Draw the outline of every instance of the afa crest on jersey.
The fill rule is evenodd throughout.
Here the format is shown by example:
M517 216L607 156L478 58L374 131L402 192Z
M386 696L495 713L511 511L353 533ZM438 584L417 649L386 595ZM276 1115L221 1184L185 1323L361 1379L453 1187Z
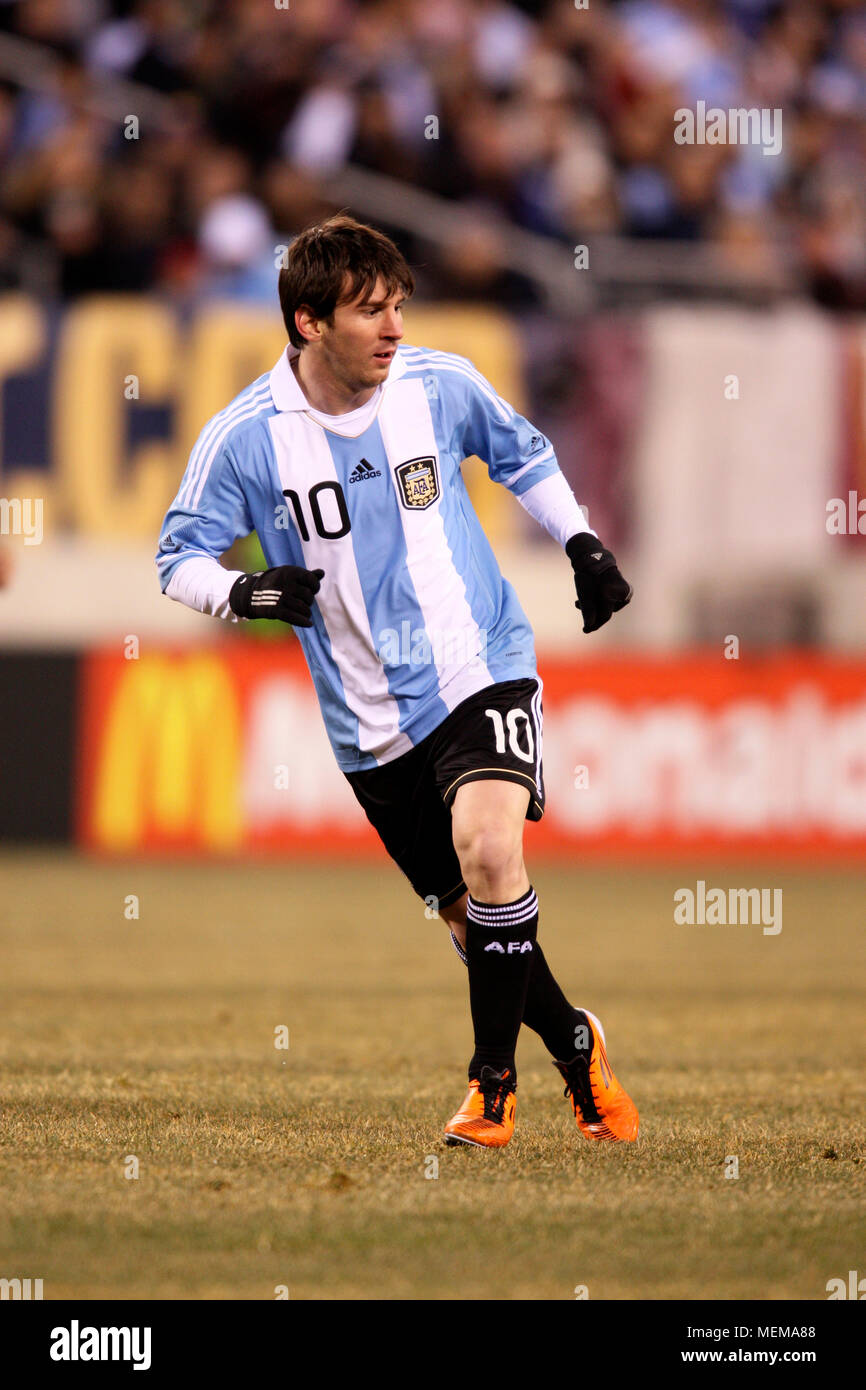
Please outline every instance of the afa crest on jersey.
M396 467L395 472L403 504L410 509L424 509L436 501L440 494L439 482L435 457L429 456L410 460Z

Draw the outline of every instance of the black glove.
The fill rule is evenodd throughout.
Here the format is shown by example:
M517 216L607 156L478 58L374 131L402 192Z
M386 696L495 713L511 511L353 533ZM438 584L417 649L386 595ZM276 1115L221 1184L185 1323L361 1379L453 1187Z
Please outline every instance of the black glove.
M606 623L615 612L623 608L631 599L633 590L621 574L612 553L604 547L598 538L586 532L575 534L567 543L565 549L573 567L577 597L575 605L582 613L584 620L583 633L591 633Z
M229 593L229 606L238 617L255 619L260 618L278 619L298 627L312 627L312 602L319 590L324 571L320 569L311 572L301 567L285 565L257 573L239 575Z

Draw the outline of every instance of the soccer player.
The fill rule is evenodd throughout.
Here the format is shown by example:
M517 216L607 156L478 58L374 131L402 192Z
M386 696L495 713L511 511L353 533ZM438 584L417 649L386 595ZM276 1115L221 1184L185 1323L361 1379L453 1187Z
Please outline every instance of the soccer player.
M415 288L411 270L391 239L342 213L302 232L291 245L279 275L279 297L290 343L276 363L204 426L163 526L157 558L161 587L172 599L230 621L278 618L294 626L308 665L337 762L389 853L422 899L434 902L467 969L475 1044L466 1099L445 1128L446 1142L501 1147L513 1136L517 1081L515 1050L521 1022L539 1033L563 1078L579 1129L589 1139L630 1141L638 1137L637 1109L610 1070L602 1027L593 1013L571 1006L552 975L537 938L539 906L523 860L523 824L543 816L542 701L532 631L511 586L504 579L465 489L460 463L474 453L563 546L572 566L584 633L594 632L629 601L632 593L610 552L588 526L546 437L506 403L466 357L402 343L402 306ZM218 557L255 528L269 568L252 574L227 571Z

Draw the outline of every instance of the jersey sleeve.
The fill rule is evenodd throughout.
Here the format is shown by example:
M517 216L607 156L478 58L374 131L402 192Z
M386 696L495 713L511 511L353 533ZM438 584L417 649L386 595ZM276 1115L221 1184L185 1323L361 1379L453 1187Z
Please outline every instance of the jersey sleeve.
M228 606L228 592L238 573L227 570L219 562L220 557L241 537L255 529L247 500L240 484L230 446L225 443L211 460L202 447L204 441L201 437L192 453L178 492L164 520L160 535L156 561L162 591L200 611L235 620ZM186 573L183 568L194 559L195 565Z
M504 485L518 497L539 482L559 471L559 466L551 443L544 434L498 395L491 383L478 372L467 359L454 358L466 366L458 369L463 410L462 441L465 457L476 453L487 465L491 479Z
M591 531L585 515L560 469L552 444L543 433L499 396L490 382L480 374L468 360L454 357L455 369L448 375L453 379L460 378L457 393L462 399L461 446L465 456L476 454L487 464L491 479L507 487L530 515L562 545L578 532Z

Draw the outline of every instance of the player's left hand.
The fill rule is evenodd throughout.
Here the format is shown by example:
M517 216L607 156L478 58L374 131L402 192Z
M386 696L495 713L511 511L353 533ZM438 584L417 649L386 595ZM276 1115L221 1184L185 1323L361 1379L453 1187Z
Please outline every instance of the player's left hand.
M633 589L619 571L613 554L603 546L599 539L586 531L575 535L567 542L565 549L573 567L577 599L575 605L582 613L584 620L583 633L588 634L603 626L613 614L623 608L631 600Z

